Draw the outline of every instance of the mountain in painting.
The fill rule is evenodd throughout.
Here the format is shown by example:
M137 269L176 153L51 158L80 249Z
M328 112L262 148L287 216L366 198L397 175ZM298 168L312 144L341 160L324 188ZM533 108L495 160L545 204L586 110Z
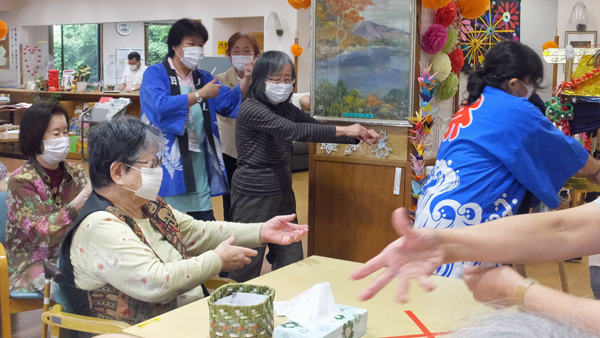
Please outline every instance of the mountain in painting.
M394 28L390 28L383 25L377 24L371 21L364 20L354 29L353 34L359 36L366 38L370 41L383 40L397 40L408 37L409 33L399 29Z

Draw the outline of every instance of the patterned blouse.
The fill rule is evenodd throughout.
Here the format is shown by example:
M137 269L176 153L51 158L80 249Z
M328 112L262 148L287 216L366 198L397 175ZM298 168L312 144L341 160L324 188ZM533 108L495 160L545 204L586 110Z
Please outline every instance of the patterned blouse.
M73 225L78 213L71 202L84 188L89 181L81 164L75 166L65 161L61 162L63 169L63 179L60 186L51 190L49 177L36 159L29 159L23 166L14 171L8 182L7 214L8 218L6 233L6 248L8 261L9 283L9 288L13 291L34 292L44 290L44 277L42 261L47 257L55 265L60 252L59 247L62 238Z

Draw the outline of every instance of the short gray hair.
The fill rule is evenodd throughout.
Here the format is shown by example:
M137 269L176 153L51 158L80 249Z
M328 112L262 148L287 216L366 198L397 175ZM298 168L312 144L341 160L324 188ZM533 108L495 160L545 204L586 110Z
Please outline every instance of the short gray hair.
M110 173L110 167L113 162L122 163L132 166L144 153L149 151L157 153L161 152L165 146L164 139L161 132L154 126L146 124L138 119L130 116L125 116L120 118L115 119L102 123L98 126L91 128L88 150L89 154L89 169L91 182L94 189L104 188L113 183ZM124 168L128 171L129 167Z
M458 329L448 336L450 338L504 338L508 337L513 338L599 338L599 336L590 332L571 325L566 324L553 319L528 312L516 312L515 310L505 309L475 316L469 319L464 327Z

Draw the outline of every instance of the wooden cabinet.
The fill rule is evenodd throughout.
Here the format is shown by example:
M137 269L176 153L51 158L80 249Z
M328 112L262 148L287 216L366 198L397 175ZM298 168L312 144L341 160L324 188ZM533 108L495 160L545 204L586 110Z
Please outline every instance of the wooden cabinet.
M398 238L391 224L391 212L400 207L408 207L410 203L410 164L406 161L387 161L338 157L310 154L309 181L309 224L311 228L309 233L308 252L309 256L314 254L329 257L359 262L365 262L376 255L387 245ZM393 193L397 167L402 169L399 196Z

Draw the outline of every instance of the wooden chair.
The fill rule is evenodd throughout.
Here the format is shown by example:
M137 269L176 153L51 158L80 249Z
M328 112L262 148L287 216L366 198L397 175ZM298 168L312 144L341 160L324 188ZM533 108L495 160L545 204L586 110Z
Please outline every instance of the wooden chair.
M46 280L44 293L45 299L42 316L43 325L42 338L47 338L48 327L50 327L51 338L64 338L67 330L71 330L96 334L116 334L120 333L130 325L124 322L83 316L69 313L64 311L63 305L57 304L50 310L49 300L51 280L59 284L62 280L63 276L59 269L51 264L47 259L44 260L45 278ZM204 282L206 289L215 289L223 285L236 282L230 279L217 277ZM55 299L61 304L61 299L66 299L66 297L61 297L56 293L61 292L59 289L55 291Z
M43 308L44 295L40 292L29 293L27 292L9 291L8 265L6 252L4 247L6 235L7 209L6 200L8 196L8 191L0 192L0 320L2 328L2 337L7 338L11 338L11 314L34 310Z

